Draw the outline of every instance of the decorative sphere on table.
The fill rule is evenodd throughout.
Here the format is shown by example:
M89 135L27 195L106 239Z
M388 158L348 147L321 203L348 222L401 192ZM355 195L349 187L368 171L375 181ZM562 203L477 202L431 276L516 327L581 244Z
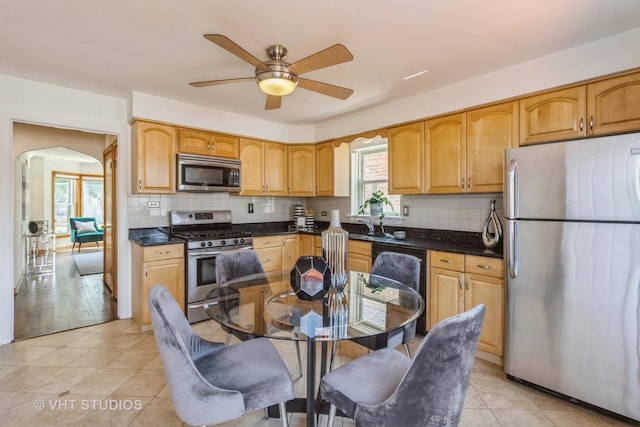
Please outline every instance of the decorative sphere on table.
M331 272L326 262L322 257L310 256L302 256L297 260L295 265L291 272L291 285L299 299L312 301L323 298L326 292L331 285Z

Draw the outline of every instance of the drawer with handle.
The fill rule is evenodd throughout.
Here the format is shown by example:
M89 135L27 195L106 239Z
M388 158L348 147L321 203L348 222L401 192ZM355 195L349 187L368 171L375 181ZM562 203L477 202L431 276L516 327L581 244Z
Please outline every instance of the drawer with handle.
M169 259L181 258L184 257L184 244L181 243L177 244L162 245L152 246L148 246L143 248L143 258L144 262L155 261Z
M465 264L465 255L463 254L435 251L430 251L430 266L433 268L438 268L450 270L463 272Z
M470 273L499 278L504 278L504 264L502 259L496 258L478 256L466 255L465 262L465 272Z

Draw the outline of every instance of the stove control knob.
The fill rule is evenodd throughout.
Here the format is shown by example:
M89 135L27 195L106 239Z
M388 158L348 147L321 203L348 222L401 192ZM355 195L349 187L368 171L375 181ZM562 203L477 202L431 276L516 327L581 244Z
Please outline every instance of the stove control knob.
M206 243L208 244L207 245L208 247L212 247L213 245L214 244L210 241Z
M206 243L205 242L201 242L200 245L200 246L204 248L206 245Z
M225 240L221 240L220 244L223 246L226 245L226 241Z
M234 245L235 243L237 245L239 242L238 238L237 240L236 238L234 241Z
M240 244L244 244L245 242L246 241L242 238L239 240Z

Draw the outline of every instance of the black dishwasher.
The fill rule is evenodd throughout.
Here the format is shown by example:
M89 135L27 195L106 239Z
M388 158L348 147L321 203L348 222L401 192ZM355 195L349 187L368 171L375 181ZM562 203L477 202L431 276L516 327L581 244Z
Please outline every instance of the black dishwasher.
M419 294L423 297L425 304L425 309L422 314L418 317L416 324L416 332L422 335L426 335L427 331L426 329L427 309L427 296L426 255L426 250L409 247L403 244L398 244L374 242L372 245L372 261L375 262L377 255L383 252L393 252L416 256L420 261L420 275Z

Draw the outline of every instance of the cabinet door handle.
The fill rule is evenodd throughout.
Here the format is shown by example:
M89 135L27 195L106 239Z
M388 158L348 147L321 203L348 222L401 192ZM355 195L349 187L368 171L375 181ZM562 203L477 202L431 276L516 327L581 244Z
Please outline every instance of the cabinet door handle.
M465 187L465 181L463 177L461 180L461 181L460 185L463 190Z
M478 264L477 267L485 269L491 269L491 266L487 265L484 265Z
M148 277L148 267L145 267L144 272L145 278Z
M451 263L453 262L452 260L444 259L440 259L441 262L447 263Z
M463 289L462 278L460 278L459 281L459 289L461 290Z
M471 187L471 179L469 176L467 179L467 189L470 189Z
M592 115L590 118L590 124L589 122L590 130L593 130L594 126L594 119Z
M466 289L469 290L470 284L469 285L470 280L468 279L466 279Z
M584 125L583 120L583 118L580 118L579 125L579 129L580 133L582 133Z
M140 180L139 178L139 190L143 189L142 188L141 178Z

